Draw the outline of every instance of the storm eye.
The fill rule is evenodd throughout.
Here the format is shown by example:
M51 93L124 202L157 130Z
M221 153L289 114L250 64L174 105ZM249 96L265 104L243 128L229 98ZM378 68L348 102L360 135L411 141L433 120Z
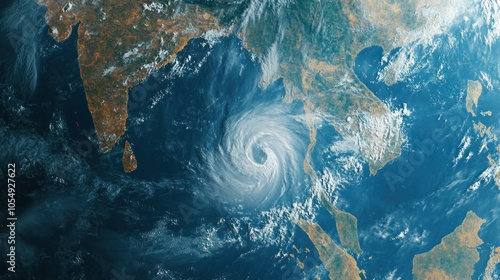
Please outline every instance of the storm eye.
M252 148L252 157L255 162L256 163L261 165L265 163L267 159L267 155L263 148L259 145L254 145Z

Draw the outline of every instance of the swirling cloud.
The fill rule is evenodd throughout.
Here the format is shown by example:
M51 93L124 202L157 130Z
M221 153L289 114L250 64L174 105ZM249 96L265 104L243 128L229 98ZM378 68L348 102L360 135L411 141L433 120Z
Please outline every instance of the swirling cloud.
M254 106L237 114L230 116L225 122L220 140L214 150L205 152L205 170L209 179L207 191L209 196L223 203L237 205L247 209L269 206L284 196L290 198L297 194L303 182L303 161L309 138L302 116L293 113L290 105L279 102L278 104Z

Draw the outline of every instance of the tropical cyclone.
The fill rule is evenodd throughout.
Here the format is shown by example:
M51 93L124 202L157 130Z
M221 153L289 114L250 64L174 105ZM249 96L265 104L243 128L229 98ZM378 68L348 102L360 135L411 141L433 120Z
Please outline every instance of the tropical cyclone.
M92 1L78 0L70 2L66 0L36 0L39 4L47 7L46 19L50 27L49 31L55 40L60 41L67 39L71 35L73 26L78 24L78 59L88 105L100 143L101 152L105 153L112 149L116 142L125 132L127 115L128 89L137 84L151 72L173 60L191 38L198 37L208 30L220 28L218 20L205 9L199 6L180 2L171 5L158 3L146 4L139 1Z

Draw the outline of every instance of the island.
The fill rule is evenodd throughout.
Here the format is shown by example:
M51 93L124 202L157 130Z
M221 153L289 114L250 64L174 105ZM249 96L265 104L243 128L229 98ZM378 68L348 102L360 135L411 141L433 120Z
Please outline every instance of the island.
M479 218L474 212L469 211L462 223L451 233L442 238L441 242L428 252L416 255L413 260L413 275L415 280L426 279L439 279L443 280L464 279L471 279L474 270L474 266L479 260L479 253L476 247L484 243L478 236L478 234L480 228L486 220Z
M469 113L474 117L476 116L475 109L477 108L480 95L482 94L482 84L478 81L473 80L469 80L468 83L466 99L466 108Z
M498 247L494 250L493 250L491 254L487 263L487 266L484 273L484 277L483 280L495 280L494 275L496 266L500 263L500 247Z
M124 168L125 172L130 172L134 171L137 167L137 160L132 150L132 148L129 142L127 140L125 143L125 149L122 157L122 161Z

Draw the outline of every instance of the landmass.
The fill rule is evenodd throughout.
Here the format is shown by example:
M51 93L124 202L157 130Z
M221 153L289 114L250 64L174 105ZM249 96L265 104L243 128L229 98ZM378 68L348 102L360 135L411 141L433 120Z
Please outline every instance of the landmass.
M137 161L135 156L132 150L130 143L127 140L125 143L124 153L123 154L122 161L124 168L125 172L130 172L134 171L137 167Z
M388 162L400 155L403 139L400 129L401 121L393 115L389 108L370 91L357 77L353 70L355 54L376 42L367 36L356 33L357 27L353 19L355 15L350 9L354 7L347 1L296 1L288 3L286 9L274 9L263 4L250 13L244 20L239 36L249 50L257 55L261 63L263 74L260 86L265 87L277 78L283 78L287 95L284 101L300 100L304 101L306 114L310 112L320 113L344 138L351 139L364 159L368 162L370 171L373 175ZM307 121L311 131L311 145L308 150L308 155L315 143L315 135L314 120ZM305 164L307 168L309 156L306 156Z
M478 122L474 122L473 125L474 130L481 136L479 137L484 137L486 136L490 138L491 140L496 141L498 140L497 136L493 133L492 132L492 127L488 127L481 122L479 120Z
M349 213L342 211L333 205L328 199L324 193L322 194L321 200L324 206L333 217L335 218L336 226L341 244L348 249L357 254L361 254L362 252L359 242L358 237L357 225L357 221L356 217Z
M297 265L300 269L304 269L305 266L303 262L300 261L298 257L297 257L293 254L288 255L293 259L295 259L297 263Z
M493 159L491 154L489 154L488 153L487 158L491 167L493 168L494 178L493 178L499 190L500 190L500 167L498 163ZM496 151L499 153L500 153L500 151Z
M303 220L299 220L295 222L306 232L320 254L321 261L325 264L325 268L330 272L330 279L360 279L358 274L363 274L366 279L366 274L365 270L359 270L355 260L345 249L335 243L324 231L318 224L309 222ZM320 198L322 203L327 210L332 215L336 222L336 227L339 237L341 245L351 251L357 254L362 254L358 238L357 225L357 220L354 216L335 207L328 199L325 193L322 193ZM299 267L303 269L305 264L299 263ZM299 254L299 250L294 246L293 247ZM310 251L307 247L306 252Z
M476 247L484 243L478 235L478 231L485 220L480 218L473 212L469 211L462 223L451 233L442 238L441 243L437 245L428 252L416 255L413 260L413 273L414 279L439 279L443 280L450 279L471 279L474 270L474 266L479 260L479 253Z
M479 81L469 80L468 83L466 99L466 108L469 113L474 117L476 116L475 109L478 105L479 98L482 93L482 85Z
M495 181L500 191L500 170L498 170L495 175ZM500 154L500 145L498 145L497 148L497 153ZM497 164L493 165L495 167L498 165L495 165Z
M176 57L176 53L183 49L190 39L198 37L208 30L221 30L218 19L211 14L209 10L197 5L182 2L150 3L143 1L96 1L36 0L40 5L47 6L46 19L50 27L49 32L56 41L66 40L71 34L73 26L77 25L78 37L78 58L81 76L88 104L99 141L101 151L105 153L112 149L116 142L125 132L127 113L128 89L147 77L151 72L168 63Z
M500 247L498 247L494 250L493 250L487 263L487 266L484 273L484 276L483 280L491 280L498 279L498 276L495 276L495 270L496 266L500 263Z
M315 246L318 251L321 260L329 272L329 279L361 279L359 275L363 272L358 267L355 259L331 239L318 224L309 222L304 220L295 221L308 236Z
M413 41L427 40L446 30L459 15L466 11L469 5L467 1L423 0L392 1L386 0L379 1L367 0L356 1L348 0L328 0L324 1L295 1L284 4L263 2L252 7L243 19L242 28L238 34L247 48L259 57L263 73L261 83L262 87L279 78L283 78L287 94L286 102L296 99L304 101L306 112L318 112L346 139L351 140L356 149L367 162L371 173L374 174L387 163L400 155L403 141L401 130L402 119L397 116L360 81L353 70L355 57L361 50L374 45L382 46L386 52L394 48L406 45ZM409 63L403 59L397 59L386 67L382 78L389 84L399 80L402 73L408 72ZM308 121L311 132L310 138L315 137L314 121ZM309 171L309 159L307 155L304 164ZM308 154L316 142L313 138Z
M492 169L487 171L493 179L499 190L500 190L500 166L497 162L500 157L500 145L498 136L494 133L495 129L491 126L486 126L482 121L477 120L475 111L479 106L479 99L482 93L482 85L480 81L468 80L467 94L466 99L466 109L472 116L472 120L473 128L477 135L485 140L484 148L490 152L487 155L487 159ZM492 111L481 111L480 114L484 117L492 117ZM492 144L496 146L492 149L490 149Z
M73 25L78 24L78 45L80 69L89 106L100 142L101 149L105 154L125 132L127 95L127 89L146 77L150 72L170 62L189 40L210 29L219 29L218 19L199 6L178 2L172 7L167 4L115 1L105 2L69 2L62 0L38 0L38 3L47 7L46 17L53 37L59 41L69 38ZM289 55L286 60L277 61L280 65L266 63L266 49L274 43L279 21L266 28L267 20L275 21L275 16L245 26L240 34L247 47L259 56L263 64L280 68L290 97L306 97L304 90L312 90L311 95L317 94L310 106L314 108L323 108L326 112L333 105L340 110L331 121L341 133L361 139L365 145L360 150L370 163L370 169L373 173L399 153L400 140L390 141L394 147L386 148L375 143L384 143L384 136L392 134L398 138L398 128L393 128L386 106L372 94L357 78L352 69L352 61L324 61L327 56L334 54L337 59L347 54L342 41L349 38L349 34L344 34L349 28L348 20L338 7L322 4L318 5L304 1L285 15L285 20L291 20L286 38L279 46L275 44L275 51ZM296 20L297 14L313 22L317 11L329 11L328 16L337 19L327 26L326 32L333 31L333 36L328 36L327 40L319 40L306 36L308 25ZM356 127L368 124L367 129L344 128L344 118L357 110L370 113L388 126L379 131L373 129L376 121L364 121L360 119ZM293 59L293 55L301 52L302 44L316 43L313 51L304 58L309 63L303 68L300 55ZM267 84L279 76L264 75L263 82ZM342 89L334 89L342 80L346 81ZM326 52L321 51L325 43L331 43ZM371 115L365 115L366 120L370 120ZM294 34L296 29L303 31ZM268 61L273 54L269 52ZM329 90L323 93L325 86ZM327 98L333 93L335 97ZM256 44L262 44L261 49ZM330 102L324 103L325 98Z

